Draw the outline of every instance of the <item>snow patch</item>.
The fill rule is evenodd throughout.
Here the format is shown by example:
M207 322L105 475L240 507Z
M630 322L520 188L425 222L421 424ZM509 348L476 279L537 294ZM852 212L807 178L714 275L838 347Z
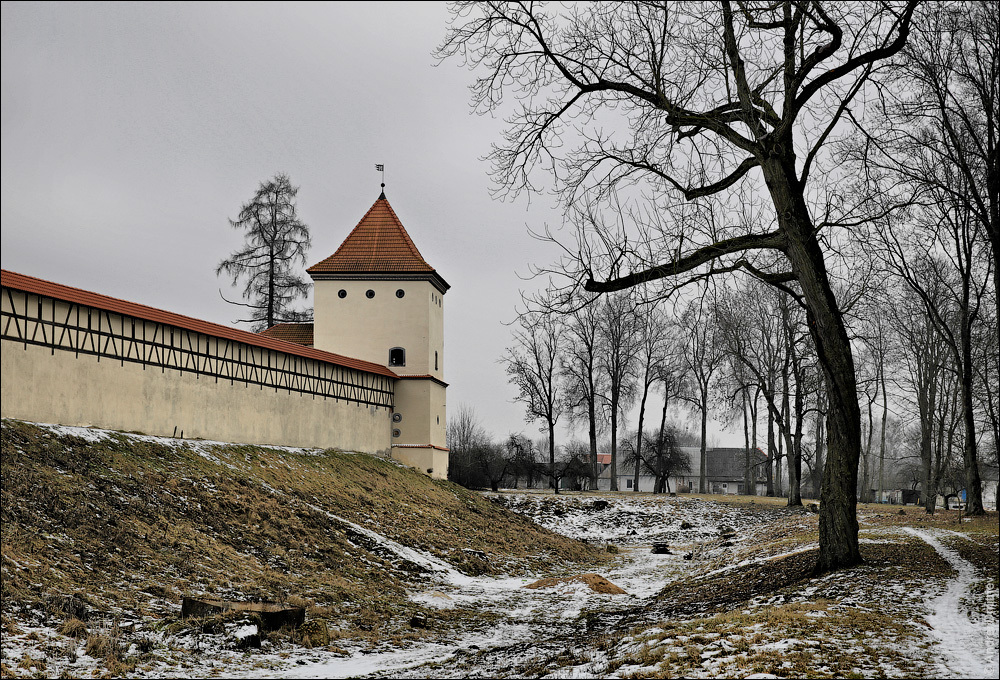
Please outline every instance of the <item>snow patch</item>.
M958 572L958 576L950 581L943 594L926 602L931 612L925 618L931 629L931 633L938 639L943 659L940 664L941 677L972 678L1000 678L1000 623L990 617L982 616L965 608L962 601L970 596L971 587L978 579L975 567L953 550L939 542L930 532L907 527L903 530L919 538L927 543Z

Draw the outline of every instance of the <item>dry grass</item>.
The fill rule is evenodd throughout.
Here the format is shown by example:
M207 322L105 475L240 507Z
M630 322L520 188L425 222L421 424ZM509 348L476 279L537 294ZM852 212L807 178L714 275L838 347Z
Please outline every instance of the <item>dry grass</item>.
M65 636L73 638L82 638L88 636L88 631L86 623L76 618L68 618L57 628L58 632Z
M627 594L625 590L614 584L598 574L590 573L563 577L545 578L523 586L528 589L538 589L555 588L562 585L581 584L597 593L618 595Z
M96 443L19 422L3 420L0 447L3 538L0 542L4 628L29 611L41 611L58 622L70 618L61 601L109 615L168 618L176 615L181 596L205 593L229 599L293 602L325 617L333 628L381 636L408 629L407 622L421 608L406 599L406 587L420 578L419 569L329 517L330 513L437 556L469 573L520 573L580 562L598 563L608 558L602 549L555 535L473 492L374 457L336 452L291 452L252 446L216 446L202 455L192 449L115 435ZM41 593L64 595L56 604Z
M769 541L744 549L732 559L738 561L753 555L758 562L719 573L688 578L664 589L644 621L610 643L612 661L607 671L634 678L711 677L741 677L755 672L786 677L883 677L887 674L908 677L936 675L921 606L922 598L911 593L954 576L954 569L927 543L898 530L904 526L960 531L961 535L935 534L977 567L983 579L997 585L997 514L957 523L957 513L925 515L921 509L907 508L902 516L898 507L860 506L858 510L862 526L862 566L813 579L811 575L816 549L770 559L765 556L817 540L813 522L807 517L778 520L767 533Z
M911 624L886 613L842 605L829 600L819 600L728 612L681 622L663 622L652 635L638 631L624 641L627 652L616 657L607 671L615 671L628 666L639 666L640 670L626 673L624 677L645 678L668 678L707 674L713 677L739 677L752 673L769 673L785 677L808 677L825 678L882 675L884 667L893 667L918 675L930 669L926 654L912 649L921 632Z

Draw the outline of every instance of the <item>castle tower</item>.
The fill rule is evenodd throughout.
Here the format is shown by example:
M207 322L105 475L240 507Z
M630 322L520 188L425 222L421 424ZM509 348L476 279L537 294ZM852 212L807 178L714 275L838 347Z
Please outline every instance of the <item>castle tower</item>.
M306 269L314 282L314 315L313 336L314 348L389 366L401 378L396 381L390 452L393 458L443 480L447 475L448 455L445 447L447 383L443 381L444 359L443 297L450 286L422 257L387 200L383 192L333 255Z

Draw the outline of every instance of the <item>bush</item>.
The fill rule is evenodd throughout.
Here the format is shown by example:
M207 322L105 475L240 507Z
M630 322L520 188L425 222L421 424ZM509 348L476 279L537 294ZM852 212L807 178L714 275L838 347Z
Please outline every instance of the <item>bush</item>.
M88 632L86 624L78 618L68 618L59 626L58 631L61 634L68 637L79 639L87 636Z

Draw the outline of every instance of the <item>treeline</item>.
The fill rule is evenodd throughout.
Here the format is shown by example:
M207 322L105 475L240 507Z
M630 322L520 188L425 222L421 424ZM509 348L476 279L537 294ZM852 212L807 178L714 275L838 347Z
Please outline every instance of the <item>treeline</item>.
M537 444L518 434L495 444L476 422L470 410L461 411L448 430L454 469L465 485L494 488L571 478L580 489L597 489L598 453L610 453L609 489L616 490L622 465L638 484L639 474L657 476L657 489L687 463L676 446L701 445L696 465L701 493L709 492L706 477L707 424L710 417L744 433L744 490L751 495L761 477L767 494L786 497L790 505L799 505L803 496L818 497L822 486L826 442L827 394L807 314L794 295L749 277L733 277L727 286L708 285L687 298L670 301L642 299L636 292L602 296L565 314L536 311L520 315L512 344L503 359L529 420L539 423L546 434ZM916 490L930 512L939 494L953 494L976 483L966 463L972 436L977 474L996 478L998 429L997 396L998 373L997 326L987 296L988 260L974 270L979 293L965 297L959 275L946 269L947 259L912 245L903 252L911 266L933 271L913 280L867 253L866 267L850 280L855 298L850 323L863 419L863 443L857 498L864 502L900 499L899 489ZM701 431L684 441L668 417L674 406L686 409L698 417ZM556 441L559 423L587 430L587 441ZM646 408L654 395L660 402L656 414ZM967 337L969 359L963 364L962 337ZM763 463L751 454L758 448L765 454ZM973 317L963 332L962 318Z
M574 439L553 448L553 460L546 460L550 440L542 436L537 442L521 434L511 434L501 440L495 439L479 421L473 408L461 404L449 422L447 437L450 450L449 463L449 479L468 488L497 490L501 488L553 488L557 494L560 489L597 490L602 479L611 484L609 474L602 474L604 466L591 462L590 449L587 443ZM680 447L698 444L696 437L682 432L673 424L665 423L659 430L643 432L641 449L635 447L639 432L627 432L623 460L631 470L638 459L640 473L654 477L654 493L670 492L669 480L672 475L689 472L690 466ZM609 445L607 438L602 438L598 447L606 451Z

